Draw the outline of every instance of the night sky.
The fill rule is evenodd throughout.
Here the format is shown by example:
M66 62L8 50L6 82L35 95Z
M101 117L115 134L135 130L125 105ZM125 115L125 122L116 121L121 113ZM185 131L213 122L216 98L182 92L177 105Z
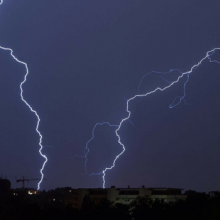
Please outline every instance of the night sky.
M75 188L90 187L102 187L102 176L89 176L90 173L97 173L112 165L115 156L121 152L122 148L117 142L114 128L105 125L96 127L94 140L89 144L90 152L88 156L88 175L84 174L84 158L70 159L76 155L83 155L86 143L92 136L93 126L98 122L108 121L112 124L119 124L122 119L127 117L126 100L138 93L138 85L143 75L153 70L166 71L172 68L187 71L204 57L207 51L220 46L220 0L153 0L149 1L143 0L40 0L36 1L24 0L5 0L0 7L0 46L12 48L16 57L28 64L30 73L24 86L24 97L38 113L41 119L39 130L43 136L43 151L49 159L44 171L46 180L41 184L41 190L67 186ZM186 89L185 102L172 109L168 108L175 98L182 95L185 76L180 82L164 92L157 92L145 98L138 98L130 103L132 124L127 121L123 124L119 133L126 148L125 152L116 163L116 168L106 173L106 187L113 185L117 187L139 187L143 185L147 187L176 187L201 191L219 190L220 182L220 64L210 63L206 60L191 74ZM21 187L21 183L16 183L15 177L40 178L40 169L44 160L39 154L39 137L35 130L37 118L20 99L20 84L23 80L26 68L12 59L9 52L0 49L0 174L11 180L13 188ZM144 79L140 89L143 94L160 86L167 85L158 74L152 74ZM37 187L37 181L32 181L26 187ZM220 61L220 51L212 57ZM173 81L179 75L174 73L171 77Z

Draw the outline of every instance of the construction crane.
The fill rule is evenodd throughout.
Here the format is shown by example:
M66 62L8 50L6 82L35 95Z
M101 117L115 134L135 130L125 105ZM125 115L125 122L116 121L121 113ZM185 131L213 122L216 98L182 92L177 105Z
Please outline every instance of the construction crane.
M22 182L22 187L24 191L25 188L25 182L33 181L37 181L42 179L33 178L35 179L26 179L23 175L23 178L21 179L17 179L16 182L19 183L17 182ZM43 180L45 180L44 178Z

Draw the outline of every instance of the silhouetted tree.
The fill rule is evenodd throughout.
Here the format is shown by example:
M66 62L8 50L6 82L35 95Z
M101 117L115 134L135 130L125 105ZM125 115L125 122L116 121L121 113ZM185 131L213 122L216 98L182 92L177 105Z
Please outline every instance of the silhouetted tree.
M210 198L209 205L209 214L210 220L219 220L220 218L220 192L216 191L214 191L209 193Z

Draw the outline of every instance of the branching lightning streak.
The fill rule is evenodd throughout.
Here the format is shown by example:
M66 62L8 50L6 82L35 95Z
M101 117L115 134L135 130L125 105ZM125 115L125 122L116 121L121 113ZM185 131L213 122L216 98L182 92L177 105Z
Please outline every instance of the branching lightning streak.
M170 73L175 71L179 72L180 76L182 73L179 69L170 69L169 71L165 72L153 71L149 72L144 75L143 76L140 82L139 81L138 90L138 94L140 94L140 87L145 77L153 73L160 74L161 74L161 75L160 77L165 81L168 83L172 83L170 82L163 77L162 75L164 75L166 75Z
M210 56L211 57L215 52L215 49L208 57L208 58L210 62L214 62L220 64L220 61L215 60L211 60Z
M172 69L167 72L162 73L164 72L151 71L151 72L144 75L141 80L138 87L138 94L132 97L126 101L126 110L128 114L128 116L120 121L118 128L114 131L118 139L118 143L122 146L122 150L121 153L116 156L111 167L109 167L105 168L102 172L98 173L93 173L90 175L102 175L103 183L103 188L105 188L105 180L106 172L109 170L113 169L115 166L115 164L118 159L125 151L125 147L123 143L122 144L120 136L118 133L121 128L122 124L126 121L130 121L131 112L129 109L129 103L136 98L145 97L158 91L162 92L171 87L175 84L179 82L181 78L183 78L186 74L187 78L185 82L184 87L183 96L176 97L172 103L173 104L170 104L169 108L173 108L180 104L184 99L186 95L186 86L189 80L189 76L196 68L200 66L203 61L207 59L211 62L215 62L219 64L220 64L220 62L216 60L212 60L211 57L215 52L216 50L220 50L220 48L214 48L206 53L206 56L200 60L197 64L193 65L189 71L185 72L182 73L180 70L176 69ZM140 86L142 82L146 76L152 73L162 74L166 74L171 72L173 71L178 71L180 74L175 81L171 82L170 82L165 79L164 79L169 85L166 86L162 88L161 87L157 87L157 88L149 92L142 94L140 94ZM90 139L87 143L87 150L89 142L93 139ZM176 98L179 98L179 100L176 104ZM87 153L88 154L89 150Z
M177 71L181 76L182 72L178 69L170 69L170 70L166 72L152 71L148 73L147 73L144 75L139 83L138 88L138 92L140 95L140 89L141 85L145 78L147 76L153 73L160 74L160 78L162 78L165 82L169 84L173 82L172 81L168 81L163 75L166 75L172 72L173 72ZM183 101L184 101L186 105L185 98L186 94L185 93L186 89L186 85L189 79L189 74L187 74L187 78L185 83L184 84L183 96L179 96L175 97L175 98L172 103L169 107L169 108L173 108L175 107ZM176 100L179 99L179 100L176 104Z
M85 159L84 167L85 171L85 175L86 174L88 173L87 168L87 164L88 160L87 156L89 152L89 148L88 146L91 141L95 138L95 130L98 125L101 126L106 124L107 125L110 127L118 127L119 125L110 124L109 122L104 122L100 123L96 123L93 128L92 133L92 137L87 141L86 146L84 150L84 156L75 155L75 156L71 158L74 159L76 157L86 158Z
M13 53L13 50L9 48L7 48L0 46L0 49L7 51L10 51L10 54L15 61L19 63L24 65L26 69L26 73L23 80L20 85L20 96L22 101L27 105L31 112L33 112L37 118L37 122L36 131L38 133L39 137L39 145L40 147L39 152L40 154L45 160L43 164L41 170L40 168L41 177L40 181L38 183L38 190L40 189L40 185L44 177L43 171L46 163L47 163L48 160L46 156L42 152L43 147L42 144L42 136L39 130L40 117L39 116L36 110L33 109L28 102L24 99L23 94L23 89L22 87L25 82L26 82L29 72L28 68L27 63L24 62L17 59ZM0 4L4 3L3 2L2 0Z
M186 84L188 83L189 79L189 73L187 73L187 79L184 84L183 94L184 92L183 96L179 97L179 96L175 98L171 104L170 104L169 108L173 108L180 104L182 101L182 100L186 100L184 99L186 95ZM179 100L175 105L175 103L178 98L179 98Z

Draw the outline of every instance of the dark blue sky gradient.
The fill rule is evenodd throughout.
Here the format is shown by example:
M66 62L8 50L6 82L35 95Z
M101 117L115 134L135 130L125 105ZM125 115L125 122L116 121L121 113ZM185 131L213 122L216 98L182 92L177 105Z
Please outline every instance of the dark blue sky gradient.
M17 57L28 64L30 74L24 87L24 96L41 117L40 130L43 136L44 153L50 158L45 169L45 176L47 180L42 183L42 189L47 189L66 186L77 187L102 187L102 177L84 175L84 160L79 158L69 159L75 155L82 155L86 143L91 137L92 129L96 122L108 121L113 124L118 124L126 115L126 100L138 93L138 84L144 74L152 70L163 71L176 68L185 71L204 57L206 52L214 47L220 47L220 5L218 0L207 1L203 0L185 1L175 0L137 1L125 0L83 0L48 1L6 0L0 7L0 45L12 48ZM219 190L220 150L220 65L206 61L191 74L187 89L186 104L182 103L174 109L168 109L173 99L183 93L183 80L165 92L157 92L146 98L138 99L132 102L130 108L132 112L131 119L135 127L128 122L124 123L120 131L121 138L126 147L126 151L117 162L115 168L106 174L106 187L113 185L120 187L138 187L142 185L153 187L178 187L202 191ZM25 67L13 61L8 52L0 50L0 122L0 172L11 180L13 187L21 187L15 181L14 177L40 178L40 170L43 160L39 155L38 136L35 131L36 118L20 99L19 86L25 74ZM122 150L112 128L104 126L97 128L94 141L90 145L90 152L88 156L88 173L101 172L106 166L110 166L115 156ZM145 78L140 91L145 92L165 83L159 78L151 76ZM30 182L28 187L36 187L37 182ZM220 60L220 52L214 55Z

